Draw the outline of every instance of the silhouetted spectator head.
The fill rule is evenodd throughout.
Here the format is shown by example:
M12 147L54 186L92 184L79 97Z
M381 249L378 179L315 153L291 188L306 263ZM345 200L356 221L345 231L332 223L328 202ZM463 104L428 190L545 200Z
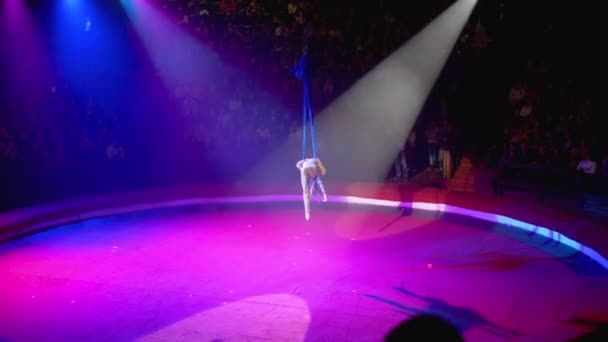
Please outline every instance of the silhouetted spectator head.
M463 342L464 340L460 335L459 331L451 324L445 320L439 317L431 315L417 315L405 321L392 330L385 338L385 342L418 341L426 341Z
M603 324L599 326L592 331L577 338L570 340L572 342L581 342L604 341L608 341L608 325Z

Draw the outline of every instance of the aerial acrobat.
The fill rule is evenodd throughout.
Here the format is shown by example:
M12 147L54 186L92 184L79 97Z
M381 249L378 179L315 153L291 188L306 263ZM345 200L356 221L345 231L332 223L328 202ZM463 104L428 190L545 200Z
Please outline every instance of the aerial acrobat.
M300 170L301 186L302 184L305 215L306 220L310 220L310 203L311 195L316 195L321 201L326 202L327 196L321 178L327 172L321 161L317 156L316 149L316 143L311 102L310 101L310 85L307 67L308 57L307 48L305 44L303 56L299 61L291 70L297 78L303 81L303 146L302 159L296 163L296 167ZM307 158L307 123L310 122L310 127L312 151L312 158Z

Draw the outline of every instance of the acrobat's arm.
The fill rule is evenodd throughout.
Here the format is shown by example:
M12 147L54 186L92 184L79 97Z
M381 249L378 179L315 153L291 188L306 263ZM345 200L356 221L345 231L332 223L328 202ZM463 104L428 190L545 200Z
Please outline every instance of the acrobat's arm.
M302 169L304 161L302 160L301 160L297 162L296 167L300 170Z

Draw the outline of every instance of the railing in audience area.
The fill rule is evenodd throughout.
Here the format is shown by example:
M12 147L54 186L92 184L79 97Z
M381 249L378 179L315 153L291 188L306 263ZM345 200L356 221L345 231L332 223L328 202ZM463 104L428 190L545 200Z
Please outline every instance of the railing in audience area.
M531 164L527 164L512 162L500 162L498 175L494 182L494 189L497 194L502 194L507 190L513 189L527 191L536 193L539 199L543 199L547 195L555 194L556 195L568 195L576 193L576 175L569 171Z
M499 172L493 183L495 193L502 196L506 190L518 190L531 192L536 194L538 199L542 201L546 196L559 196L573 199L583 206L585 210L608 216L608 177L599 175L586 175L573 171L544 166L511 162L502 162L499 166Z
M119 191L128 191L151 187L159 187L173 185L200 184L208 182L228 181L236 178L239 167L234 165L228 165L224 168L217 160L213 163L204 159L190 160L180 159L165 161L138 159L134 160L114 160L95 159L76 161L54 166L36 167L23 165L0 168L0 211L51 201L61 200L67 198L100 194ZM208 166L212 164L214 168Z

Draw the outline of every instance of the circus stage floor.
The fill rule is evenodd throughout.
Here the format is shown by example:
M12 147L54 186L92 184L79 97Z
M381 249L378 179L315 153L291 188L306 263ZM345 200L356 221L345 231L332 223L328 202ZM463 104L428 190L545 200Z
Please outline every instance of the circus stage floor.
M299 204L270 203L240 206L189 206L93 219L46 231L0 245L0 341L348 341L380 341L393 326L416 313L429 312L443 316L459 327L467 341L560 341L588 331L591 327L575 323L606 318L608 275L605 270L579 253L527 235L516 236L497 225L461 217L418 211L403 211L334 204L314 207L311 221L306 222Z

